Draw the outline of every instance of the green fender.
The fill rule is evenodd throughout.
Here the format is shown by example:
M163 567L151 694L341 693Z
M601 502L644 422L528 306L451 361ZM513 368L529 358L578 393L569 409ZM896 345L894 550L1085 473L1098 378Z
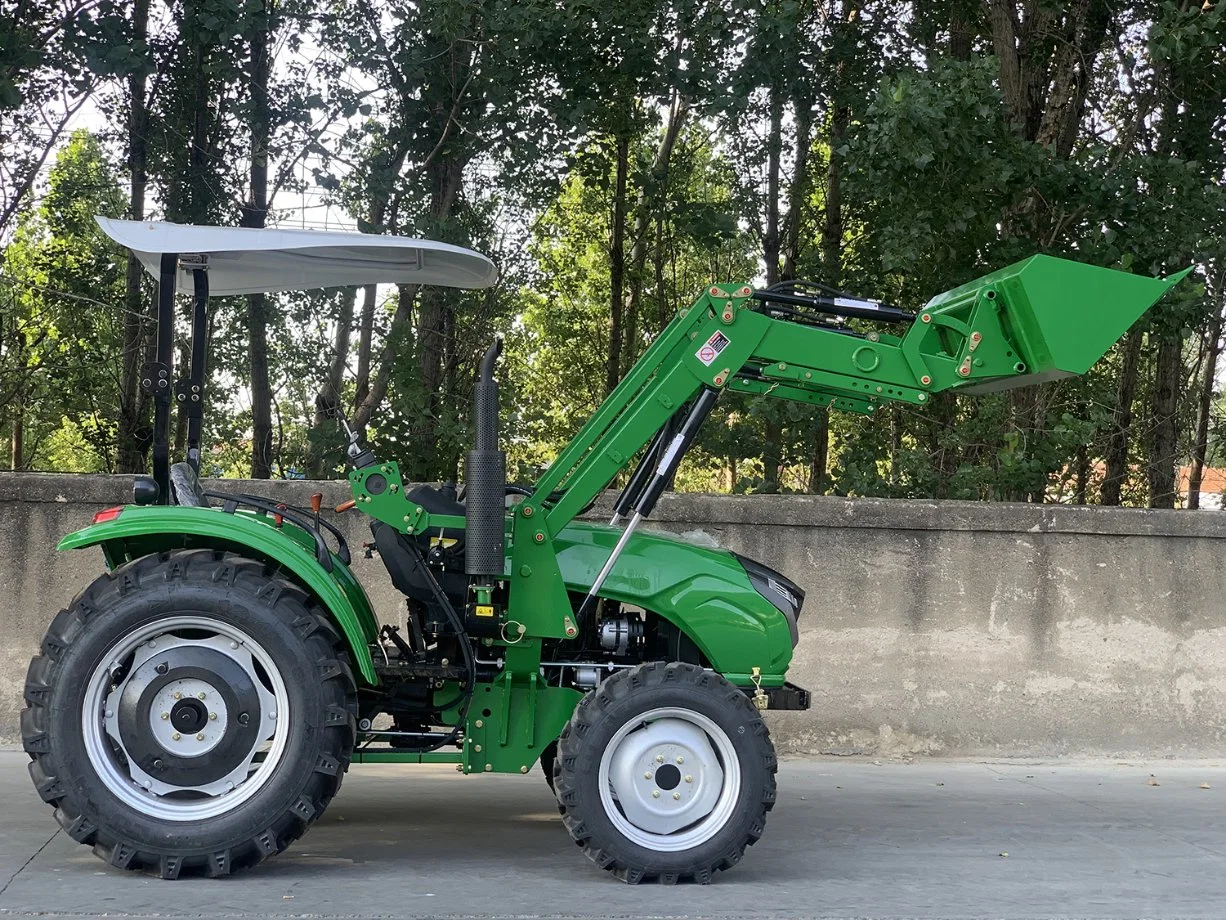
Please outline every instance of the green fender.
M731 552L715 547L701 546L670 534L635 532L599 592L601 596L650 610L669 620L695 642L713 668L736 684L750 684L753 668L760 668L763 686L781 685L792 656L791 632L783 614L754 589L742 565ZM553 538L561 573L568 590L586 593L622 533L619 528L574 521Z
M227 513L217 508L125 505L116 518L68 534L58 545L60 551L101 545L109 568L139 557L168 550L203 547L228 550L277 565L310 594L326 609L346 640L362 679L371 686L378 683L368 645L377 638L378 624L366 594L350 570L333 554L331 573L316 560L313 537L288 521L278 528L270 517L243 511Z

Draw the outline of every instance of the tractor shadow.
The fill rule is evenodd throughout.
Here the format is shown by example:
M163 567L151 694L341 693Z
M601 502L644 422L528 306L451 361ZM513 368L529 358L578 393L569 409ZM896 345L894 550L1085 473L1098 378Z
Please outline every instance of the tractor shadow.
M514 865L517 876L555 878L560 866L591 870L589 880L600 884L609 877L586 862L564 827L554 799L538 769L526 776L488 776L424 775L423 769L381 766L377 778L372 767L362 767L358 783L349 777L335 801L306 835L281 855L260 867L261 874L274 874L288 881L309 875L318 879L332 871L399 872L410 866L418 878L450 878L463 868L488 875L492 867ZM772 841L769 833L734 871L718 876L722 884L781 881L796 877L796 866L768 857L776 845L787 847L787 841Z

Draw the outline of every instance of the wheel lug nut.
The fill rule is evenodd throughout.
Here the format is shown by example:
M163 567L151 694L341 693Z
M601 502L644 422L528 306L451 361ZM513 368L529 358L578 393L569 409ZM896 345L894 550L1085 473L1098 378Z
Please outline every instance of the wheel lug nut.
M657 755L655 759L656 764L662 764L664 761L664 757L661 755Z
M649 771L644 772L644 779L649 780L651 779L653 774Z
M652 795L653 798L659 798L660 796L660 791L658 790L653 790Z
M183 695L178 691L173 692L173 698L176 700L181 700Z
M692 779L693 779L691 775L686 775L683 780L687 783L692 783Z
M210 712L209 717L210 721L216 721L218 715L214 712Z
M673 794L673 798L674 800L678 800L682 797L681 796L679 792L674 792Z
M164 720L168 720L170 716L170 712L165 711L161 713L161 719Z
M177 731L172 734L172 740L177 741L181 740L181 734Z
M239 643L236 641L232 641L229 643L231 650L236 649L239 647Z
M113 716L113 710L106 710L105 713L105 718L109 719L114 717Z
M143 788L147 790L151 789L151 783L149 780L145 780L142 784Z
M680 765L684 763L684 757L682 756L677 756L676 759L676 763Z
M197 694L198 698L198 699L202 700L206 699L206 694L205 692L201 692Z
M197 741L203 741L205 737L203 732L197 733L196 738Z
M156 665L155 670L159 675L165 675L168 671L168 665L164 663Z

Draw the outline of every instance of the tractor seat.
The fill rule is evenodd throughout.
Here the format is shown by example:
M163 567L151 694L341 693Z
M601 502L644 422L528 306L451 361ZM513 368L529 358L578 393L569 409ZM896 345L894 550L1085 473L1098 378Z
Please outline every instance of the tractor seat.
M408 500L420 505L429 513L456 516L464 516L466 512L465 506L455 498L454 488L446 490L426 485L417 485L405 493Z
M428 513L437 515L466 516L466 506L455 498L454 488L437 488L426 485L418 485L406 491L405 496L407 500L423 507ZM457 543L453 548L456 552L463 550L465 530L461 528L444 528L440 531L434 529L430 536L441 536L447 540L453 540Z
M210 502L206 497L195 469L188 462L180 462L171 465L169 472L172 497L175 504L180 506L195 507L210 507Z

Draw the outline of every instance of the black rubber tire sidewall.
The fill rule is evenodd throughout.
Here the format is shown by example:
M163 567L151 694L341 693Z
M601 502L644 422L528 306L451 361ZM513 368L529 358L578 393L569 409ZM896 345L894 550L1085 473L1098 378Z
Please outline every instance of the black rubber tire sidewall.
M554 772L556 793L572 834L593 860L630 881L659 879L668 882L691 878L707 882L712 872L738 863L746 847L759 839L775 796L776 759L765 724L740 691L718 675L685 663L652 663L615 675L585 697L561 738ZM661 852L645 848L623 836L606 813L599 792L599 765L606 747L622 726L649 711L662 708L678 708L702 714L719 726L728 737L741 768L741 788L731 818L715 835L697 846L680 852Z
M336 710L352 693L352 675L329 640L336 635L310 610L300 589L265 571L262 564L231 557L222 562L206 550L168 556L156 561L138 560L86 591L88 616L79 616L80 603L59 616L48 637L71 630L70 640L48 669L50 691L38 719L49 751L37 759L43 775L53 770L64 795L52 801L63 824L66 817L97 828L95 843L114 859L115 846L134 848L136 864L154 868L162 856L179 857L183 866L204 868L210 854L231 852L235 868L282 849L319 815L335 792L349 756L336 728L353 735ZM169 616L196 615L235 627L260 645L278 670L289 700L289 726L283 751L273 773L253 795L230 812L204 819L179 822L149 818L123 802L109 790L90 761L83 738L82 715L87 684L106 654L123 637ZM319 767L335 761L335 776L320 782ZM345 672L336 682L320 672L339 666ZM116 579L131 578L134 587L115 589ZM168 578L173 562L182 563L182 575Z

